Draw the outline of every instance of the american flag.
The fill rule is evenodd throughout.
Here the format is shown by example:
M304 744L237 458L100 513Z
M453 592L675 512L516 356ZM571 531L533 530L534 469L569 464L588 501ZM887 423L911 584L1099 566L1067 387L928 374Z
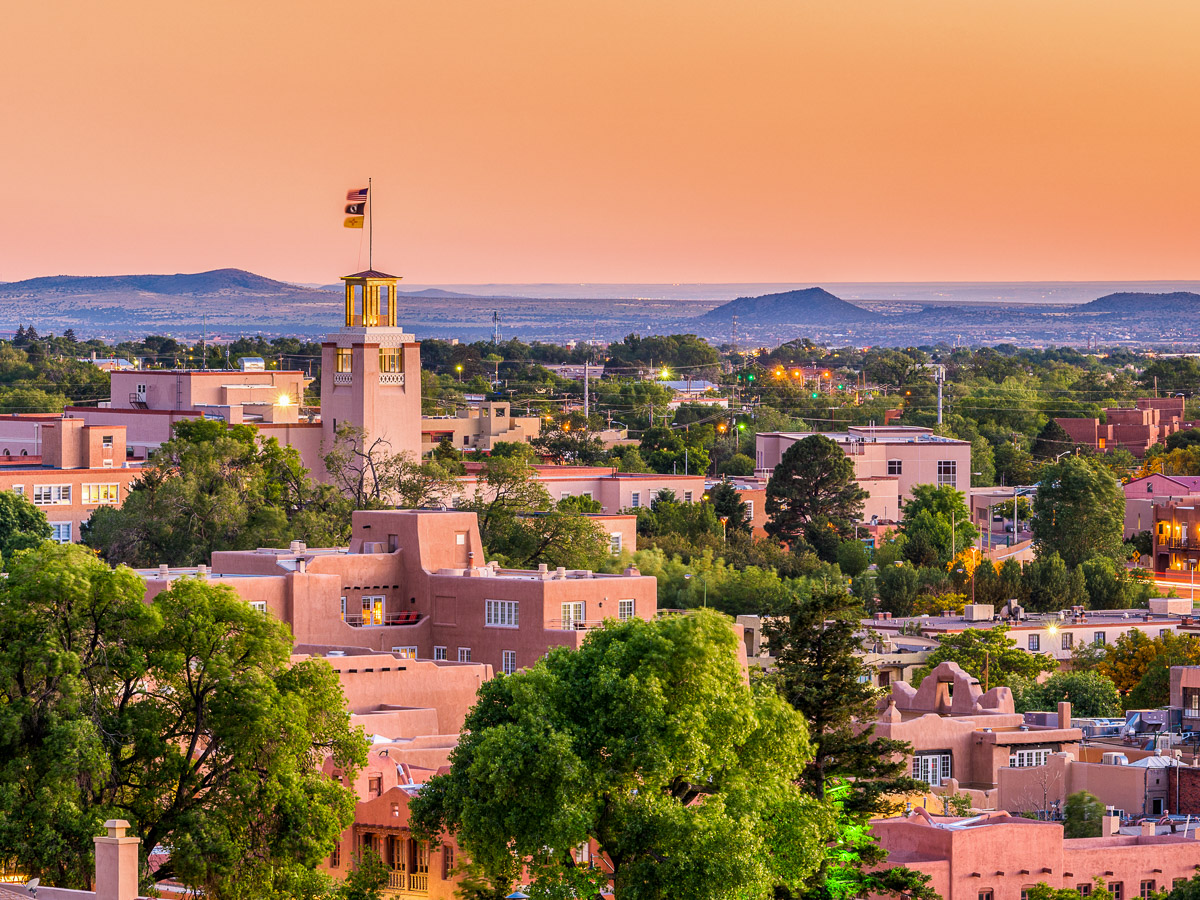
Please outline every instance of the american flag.
M368 188L360 188L362 189L351 190L348 192L346 198L347 202L366 201L368 196Z

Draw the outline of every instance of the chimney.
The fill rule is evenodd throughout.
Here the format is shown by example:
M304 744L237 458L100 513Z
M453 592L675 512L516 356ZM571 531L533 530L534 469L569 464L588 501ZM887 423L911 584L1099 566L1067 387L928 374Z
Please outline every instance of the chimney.
M201 580L208 580L209 567L203 564L199 564L196 568L196 577Z
M1060 701L1058 704L1058 728L1062 729L1071 728L1072 706L1069 701Z
M289 551L292 553L299 553L301 550L301 542L297 540L292 540L289 545Z
M95 900L134 900L138 895L138 848L141 842L140 838L125 835L129 825L128 821L112 819L105 822L107 836L94 836L95 850Z
M161 564L158 568L158 572L159 578L163 579L167 579L169 576L169 564Z
M1154 820L1144 820L1141 824L1141 835L1145 837L1150 837L1156 835L1156 826Z
M1103 818L1102 823L1102 836L1113 836L1119 834L1120 824L1120 819L1119 815L1106 814Z

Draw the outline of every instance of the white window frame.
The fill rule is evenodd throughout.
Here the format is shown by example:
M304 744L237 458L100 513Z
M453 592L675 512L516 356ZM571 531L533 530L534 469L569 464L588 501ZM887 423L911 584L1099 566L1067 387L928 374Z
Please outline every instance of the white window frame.
M1018 750L1010 753L1009 767L1018 768L1032 767L1045 765L1051 752L1049 749L1029 749L1027 750Z
M81 486L81 504L86 505L118 505L120 501L120 485L116 483L88 483Z
M561 614L562 628L565 630L573 629L585 621L586 607L584 601L570 601L561 603Z
M901 476L903 473L903 459L888 459L886 463L886 474L889 476Z
M519 628L519 601L513 600L500 600L486 599L485 604L485 627Z
M636 603L634 599L618 599L618 620L624 621L634 617L636 610Z
M254 611L259 613L265 617L267 614L267 605L265 601L249 601L249 607Z
M957 488L957 460L937 460L937 485L939 487L948 485Z
M43 485L34 485L32 501L35 505L42 506L71 505L72 488L70 484L47 484Z
M615 555L620 553L622 549L623 539L621 532L612 532L610 535L610 552Z
M1040 634L1030 634L1028 637L1028 649L1032 652L1040 652Z
M20 496L24 496L25 492L24 485L20 484L16 484L11 487L12 492Z
M746 508L746 514L747 520L753 521L754 511L754 502L755 501L751 500L744 501Z
M641 508L640 498L641 500L641 492L631 492L631 508L636 509Z
M367 627L377 627L385 624L386 616L386 597L382 595L363 595L361 599L360 612L362 616L362 626Z
M932 786L938 786L951 777L952 769L951 754L944 752L937 752L933 753L920 753L914 754L912 764L912 778L923 781Z
M516 654L514 650L502 650L502 670L503 674L510 675L515 673L516 669Z
M110 449L114 447L114 435L110 434L106 434L101 436L102 448Z
M417 660L418 648L415 646L392 646L391 653L395 656L401 659L406 659Z
M447 659L447 646L434 646L434 655L433 657L435 661L443 660Z
M692 503L694 494L693 491L685 491L683 496L684 502L688 503Z
M72 542L73 522L50 522L52 533L50 539L58 543L63 544Z
M458 647L458 662L463 663L471 663L471 647Z

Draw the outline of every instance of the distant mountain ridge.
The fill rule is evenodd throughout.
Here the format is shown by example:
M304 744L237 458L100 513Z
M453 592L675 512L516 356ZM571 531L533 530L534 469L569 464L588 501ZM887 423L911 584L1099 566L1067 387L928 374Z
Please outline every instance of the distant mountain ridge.
M819 287L803 289L752 297L737 298L698 317L695 321L708 325L731 323L734 316L738 317L739 327L789 326L794 325L819 325L823 326L879 322L883 317L846 301Z
M1167 314L1195 314L1200 312L1200 294L1189 292L1155 293L1141 292L1120 292L1107 295L1079 306L1077 310L1083 313L1116 313L1124 315L1139 315L1144 313Z
M232 291L245 291L257 294L274 293L293 295L299 292L325 293L320 290L281 282L240 269L227 268L196 273L101 276L43 276L15 282L0 283L0 292L9 295L47 292L96 294L134 291L165 295L216 294Z

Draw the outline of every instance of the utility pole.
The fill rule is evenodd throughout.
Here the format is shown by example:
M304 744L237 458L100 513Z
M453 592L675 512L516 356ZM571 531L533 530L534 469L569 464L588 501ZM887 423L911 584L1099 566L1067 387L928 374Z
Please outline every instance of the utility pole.
M945 372L944 367L939 365L936 371L937 381L937 422L940 426L943 422L943 387Z
M583 412L584 411L585 421L589 415L589 361L585 355L584 372Z

